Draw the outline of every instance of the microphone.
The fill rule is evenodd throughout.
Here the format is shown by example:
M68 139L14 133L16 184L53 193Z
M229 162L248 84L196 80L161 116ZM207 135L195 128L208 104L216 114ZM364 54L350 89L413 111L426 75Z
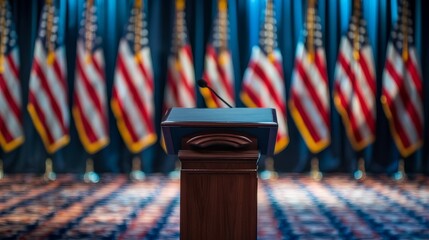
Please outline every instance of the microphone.
M229 104L221 97L209 86L208 86L207 82L203 79L199 79L197 82L198 86L201 88L207 88L219 99L224 103L230 108L234 108Z

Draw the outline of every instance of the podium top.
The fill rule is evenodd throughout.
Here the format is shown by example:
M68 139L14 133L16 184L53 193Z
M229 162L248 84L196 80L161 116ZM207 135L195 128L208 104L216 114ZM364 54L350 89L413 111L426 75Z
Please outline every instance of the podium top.
M217 130L222 129L232 131L240 132L254 136L258 139L258 147L262 154L271 155L273 151L274 147L277 130L277 121L275 109L269 108L181 108L171 108L166 114L163 119L161 125L167 148L168 154L177 154L180 146L180 140L185 136L208 130Z

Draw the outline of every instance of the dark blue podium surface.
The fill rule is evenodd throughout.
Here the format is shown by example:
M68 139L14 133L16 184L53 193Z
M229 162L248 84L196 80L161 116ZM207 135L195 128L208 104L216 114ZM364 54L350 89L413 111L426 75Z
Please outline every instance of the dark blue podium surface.
M185 136L204 131L233 131L242 133L253 136L258 140L258 149L262 155L272 155L274 150L275 142L277 131L277 120L275 110L271 108L219 108L215 109L199 108L171 108L166 114L161 124L162 130L167 148L167 154L177 154L181 144L181 139Z

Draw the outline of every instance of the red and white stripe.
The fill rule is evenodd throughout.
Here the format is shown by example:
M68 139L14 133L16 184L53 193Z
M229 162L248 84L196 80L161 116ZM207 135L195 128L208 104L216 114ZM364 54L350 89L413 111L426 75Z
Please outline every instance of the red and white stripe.
M209 86L215 90L226 102L233 106L235 105L234 94L234 77L233 64L230 52L226 50L217 53L215 48L210 44L206 47L205 65L205 69L203 77L207 82ZM200 90L205 92L203 94L207 106L212 108L227 107L227 105L214 95L211 91L204 91L209 90L205 88L200 88Z
M303 42L300 42L297 47L297 51L296 56L291 89L290 110L300 132L310 150L314 153L320 152L330 143L330 112L329 99L328 80L326 68L325 55L323 48L316 48L313 59L310 60L309 55L304 46Z
M22 123L22 114L21 109L22 105L21 96L21 85L19 79L19 65L18 48L15 47L8 55L4 56L2 70L0 73L0 144L3 150L7 152L12 150L19 146L23 142L24 138Z
M367 146L375 140L375 130L376 108L375 103L376 87L374 66L372 50L369 45L365 45L359 52L359 58L355 59L353 55L354 50L350 42L347 37L343 37L340 45L340 49L337 61L334 88L334 92L335 104L342 117L350 141L355 150L360 150Z
M109 139L108 128L107 105L106 84L104 70L104 60L101 48L96 50L92 53L85 50L83 41L79 39L77 43L76 80L75 80L73 113L77 129L82 143L86 151L91 154L98 151L108 144Z
M36 128L40 135L48 152L52 153L64 145L69 142L69 118L66 75L66 64L64 47L57 48L54 54L55 56L53 62L49 63L47 59L47 54L40 39L36 40L34 57L30 80L29 100L28 107L31 116Z
M168 69L166 86L164 100L164 106L165 110L166 110L172 107L196 107L195 81L194 72L193 60L191 48L189 44L187 44L182 47L178 49L177 56L171 55L168 60Z
M153 120L154 114L154 87L151 57L149 46L141 49L136 58L124 37L120 42L113 89L112 104L112 108L116 118L119 130L123 138L129 149L133 152L139 152L144 148L152 144L156 141L156 134Z
M271 56L267 56L260 48L259 46L255 46L252 50L251 58L248 66L244 74L241 96L241 98L244 104L249 107L254 107L275 108L276 110L278 125L278 130L275 149L275 153L282 151L287 145L289 140L286 116L286 98L282 62L282 57L280 51L277 49L273 51Z
M416 56L415 47L409 49L409 56L405 61L400 53L398 52L390 41L387 48L387 56L383 75L382 96L383 107L390 124L392 134L396 144L402 156L406 157L413 153L422 145L424 128L423 125L424 121L423 114L423 91L422 80L418 63Z

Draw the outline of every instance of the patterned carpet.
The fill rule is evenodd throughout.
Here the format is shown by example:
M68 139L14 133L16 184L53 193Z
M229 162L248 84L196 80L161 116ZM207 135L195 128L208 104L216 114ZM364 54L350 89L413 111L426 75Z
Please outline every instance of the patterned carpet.
M71 176L61 176L54 182L44 183L40 178L27 175L6 176L0 183L0 239L179 239L179 181L153 175L143 182L129 182L125 176L106 175L102 177L102 181L97 184L86 184ZM397 183L385 178L369 178L363 184L344 176L330 176L318 183L304 175L285 175L276 180L260 181L258 195L258 239L429 239L429 178L423 178L414 182Z

